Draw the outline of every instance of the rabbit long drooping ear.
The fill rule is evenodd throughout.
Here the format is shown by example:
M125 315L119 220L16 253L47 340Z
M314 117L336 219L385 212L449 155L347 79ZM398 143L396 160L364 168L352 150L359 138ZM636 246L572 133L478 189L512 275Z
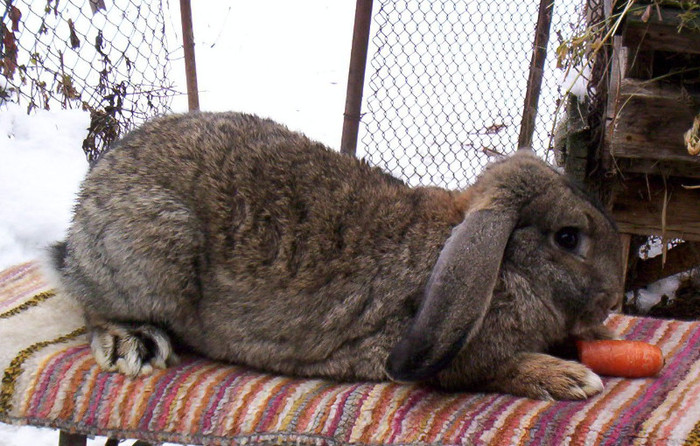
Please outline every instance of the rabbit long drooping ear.
M507 209L478 209L468 213L463 222L456 226L442 250L430 276L422 304L408 331L392 350L387 362L387 372L392 379L400 381L420 380L426 378L447 366L461 348L479 329L489 307L505 247L517 220L517 212ZM469 296L470 305L464 305L464 296Z

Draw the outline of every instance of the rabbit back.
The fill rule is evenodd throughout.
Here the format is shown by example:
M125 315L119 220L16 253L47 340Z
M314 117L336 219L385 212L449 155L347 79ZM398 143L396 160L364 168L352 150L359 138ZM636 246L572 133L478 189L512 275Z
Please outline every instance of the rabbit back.
M339 377L361 376L378 379L383 377L383 358L415 311L432 266L446 237L463 216L451 192L429 188L411 189L398 180L358 160L337 153L271 121L237 113L203 114L169 116L152 122L131 133L98 161L83 184L67 244L63 285L82 302L89 319L138 321L160 324L182 342L211 357L252 365L285 373L316 375L331 367Z

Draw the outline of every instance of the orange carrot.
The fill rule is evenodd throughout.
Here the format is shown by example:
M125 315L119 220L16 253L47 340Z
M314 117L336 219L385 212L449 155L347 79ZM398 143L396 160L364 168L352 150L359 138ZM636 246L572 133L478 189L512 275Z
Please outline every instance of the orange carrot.
M648 377L656 375L664 365L664 359L661 350L656 346L641 341L615 340L583 341L576 341L580 361L597 373L602 375L633 378Z

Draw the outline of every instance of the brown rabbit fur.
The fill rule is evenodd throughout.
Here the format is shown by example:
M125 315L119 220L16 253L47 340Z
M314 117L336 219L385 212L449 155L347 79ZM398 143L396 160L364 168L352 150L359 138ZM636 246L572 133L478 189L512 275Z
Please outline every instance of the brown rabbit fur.
M198 113L158 118L123 138L94 165L83 184L66 242L54 246L54 265L63 289L82 304L92 335L92 347L99 364L106 369L137 375L176 361L169 338L209 357L288 375L345 380L425 380L447 389L498 391L535 398L583 399L602 390L601 380L583 365L546 355L546 348L571 336L598 338L610 335L601 325L622 289L620 248L614 225L601 208L564 177L525 150L486 169L476 184L461 193L430 187L413 188L362 161L335 152L272 121L238 113Z

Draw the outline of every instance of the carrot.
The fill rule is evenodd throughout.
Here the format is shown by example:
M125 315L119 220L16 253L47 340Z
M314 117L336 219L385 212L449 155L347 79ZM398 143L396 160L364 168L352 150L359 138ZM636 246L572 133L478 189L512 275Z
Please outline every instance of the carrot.
M600 375L634 378L649 377L656 375L664 365L664 359L661 350L656 346L641 341L615 340L583 341L578 340L576 342L581 362Z

